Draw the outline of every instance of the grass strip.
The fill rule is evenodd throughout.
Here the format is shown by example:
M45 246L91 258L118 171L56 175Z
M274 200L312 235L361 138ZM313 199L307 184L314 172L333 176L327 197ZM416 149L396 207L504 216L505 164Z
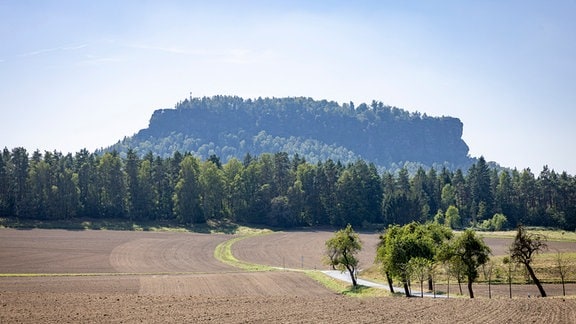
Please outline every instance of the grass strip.
M393 295L391 293L384 289L369 287L361 285L354 287L350 284L340 280L338 280L327 275L320 271L314 270L307 270L303 272L308 276L314 280L318 282L327 288L339 294L351 297L363 298L368 297L388 297Z
M527 232L535 234L539 234L544 236L547 241L566 242L576 242L576 231L551 230L539 229L527 228ZM514 229L509 231L496 231L492 232L488 231L481 231L477 233L481 236L488 238L501 238L514 239L517 233Z
M260 233L258 234L248 235L236 237L221 243L215 248L214 253L214 257L218 260L229 265L245 270L250 271L272 271L277 269L266 265L255 264L239 260L235 258L232 252L232 245L240 240L258 235L264 235L267 233Z
M270 232L260 232L236 237L221 243L215 249L214 254L215 258L226 264L249 271L294 271L303 272L309 277L318 282L330 290L343 295L353 297L377 297L392 296L389 292L383 289L368 287L360 285L355 287L345 282L333 278L317 270L299 270L281 269L269 266L245 262L237 259L232 252L232 245L240 240L259 235L265 235Z
M0 217L0 228L25 229L52 229L75 230L106 230L129 231L171 232L189 232L211 234L221 233L226 234L243 234L263 232L271 230L252 228L239 225L226 220L220 221L209 220L204 224L185 225L168 221L133 221L122 219L84 219L84 218L64 220L35 220Z

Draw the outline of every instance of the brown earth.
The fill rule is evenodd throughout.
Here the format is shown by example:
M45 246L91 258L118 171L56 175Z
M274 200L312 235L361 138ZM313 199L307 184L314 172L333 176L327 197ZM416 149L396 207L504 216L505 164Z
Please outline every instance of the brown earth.
M278 232L266 235L250 237L236 242L233 246L233 253L236 258L253 263L266 265L283 268L300 269L300 268L309 269L327 270L330 268L323 263L323 257L325 253L325 241L334 235L333 231L301 231L297 232ZM358 256L360 264L360 268L370 266L374 263L374 259L378 242L378 234L360 234L360 238L363 243L363 247Z
M484 242L490 247L493 255L497 256L504 255L508 255L509 247L512 243L512 239L504 238L493 238L487 237L483 238ZM576 242L554 241L547 242L548 248L548 252L556 253L556 251L563 252L576 252Z
M229 235L215 235L191 233L160 232L92 231L43 230L21 230L1 229L0 234L0 273L147 273L170 272L217 272L238 270L214 259L213 252L217 245L231 238Z
M301 273L285 271L269 272L245 272L215 260L214 247L234 236L181 233L126 232L104 231L15 230L0 229L0 274L45 274L29 276L0 276L0 323L111 323L118 322L173 323L192 322L247 323L390 322L418 322L522 323L531 322L574 323L576 318L576 300L555 298L475 299L407 299L399 297L356 299L335 294ZM281 266L280 260L288 267L301 268L303 259L305 268L325 268L321 261L324 242L331 232L288 232L250 238L236 242L233 247L234 256L246 261ZM362 263L372 263L377 236L362 234L366 252L360 256Z
M5 323L409 323L574 323L576 316L576 304L575 300L549 299L456 299L442 300L438 299L372 298L359 299L341 296L309 297L291 296L273 296L261 297L247 296L231 297L209 296L168 296L106 293L58 293L48 292L26 293L2 292L0 296L0 322Z
M233 252L236 258L258 264L264 264L275 267L290 269L310 269L327 270L331 268L323 263L324 247L324 242L334 235L334 231L301 231L297 232L279 232L261 236L250 237L236 242L233 246ZM363 249L358 256L360 263L360 269L371 267L374 263L378 241L378 234L371 234L361 233L360 238L363 243ZM490 292L487 284L474 284L473 288L476 297L485 297L504 298L509 297L509 286L504 284L495 284L490 287ZM484 238L485 243L491 248L493 255L506 255L513 239L503 238ZM512 285L512 297L529 297L539 296L539 291L535 285ZM548 242L549 250L564 252L576 251L576 242L553 242ZM562 296L563 292L561 284L543 284L548 296ZM458 284L452 279L449 290L446 284L437 286L436 290L446 293L451 293L453 296L460 292ZM576 295L576 284L567 284L566 289L567 295ZM462 290L464 295L468 295L466 283L462 283ZM419 286L413 288L419 290Z

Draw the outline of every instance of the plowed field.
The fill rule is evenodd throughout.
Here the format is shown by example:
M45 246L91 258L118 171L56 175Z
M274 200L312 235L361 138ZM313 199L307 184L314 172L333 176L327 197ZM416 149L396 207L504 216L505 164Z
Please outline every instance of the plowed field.
M264 272L246 272L222 263L214 258L214 247L234 236L181 233L124 232L108 231L15 230L1 229L0 234L0 274L21 274L0 276L0 323L127 323L137 322L156 323L209 322L222 323L266 323L275 322L298 323L339 322L417 322L524 323L529 322L574 323L576 316L576 300L555 298L479 299L409 299L393 297L356 299L335 294L301 273L288 271ZM236 242L233 246L234 256L245 261L289 268L325 268L321 261L324 242L332 232L289 232L249 238ZM360 257L362 264L372 264L377 235L362 235L365 251Z
M264 264L276 267L281 267L296 269L302 268L309 269L329 269L323 262L322 258L325 252L325 241L329 239L335 233L328 231L302 231L300 232L280 232L267 235L250 237L236 242L233 246L233 253L238 259L258 264ZM358 257L360 261L360 267L365 266L371 266L374 262L378 240L378 234L359 234L363 244L363 248Z

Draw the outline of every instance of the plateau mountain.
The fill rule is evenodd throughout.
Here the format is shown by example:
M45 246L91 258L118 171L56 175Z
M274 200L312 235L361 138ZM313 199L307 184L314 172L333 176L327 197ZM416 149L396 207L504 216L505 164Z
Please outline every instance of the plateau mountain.
M352 102L341 104L331 101L300 97L246 99L235 96L214 96L198 98L191 97L177 103L174 108L156 110L150 119L149 126L103 150L124 154L130 149L140 155L151 153L164 157L170 156L176 152L189 152L203 159L216 156L225 162L232 158L242 159L249 154L255 156L265 153L285 152L293 156L297 155L311 162L324 161L328 159L348 163L361 159L371 162L381 169L393 170L406 166L442 167L467 169L475 160L468 155L469 148L462 138L463 124L458 118L445 116L435 117L390 106L377 101L356 105Z

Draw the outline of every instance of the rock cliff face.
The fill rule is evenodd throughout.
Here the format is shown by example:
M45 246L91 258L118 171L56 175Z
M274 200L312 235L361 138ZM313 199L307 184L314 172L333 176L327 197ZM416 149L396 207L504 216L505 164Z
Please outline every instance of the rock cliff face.
M190 152L204 158L214 154L220 157L224 162L234 157L241 159L247 154L258 155L262 153L284 151L290 154L297 154L311 162L329 159L345 163L363 159L385 168L410 162L426 166L446 165L450 167L466 167L472 162L468 155L468 147L462 139L463 125L459 119L451 117L432 117L418 113L412 113L374 101L370 105L362 104L357 107L352 103L344 104L323 100L319 101L308 98L273 98L243 99L238 97L217 96L208 98L191 98L178 103L174 109L159 109L153 113L148 127L110 147L122 153L130 148L143 155L149 152L163 156L172 155L175 151Z

